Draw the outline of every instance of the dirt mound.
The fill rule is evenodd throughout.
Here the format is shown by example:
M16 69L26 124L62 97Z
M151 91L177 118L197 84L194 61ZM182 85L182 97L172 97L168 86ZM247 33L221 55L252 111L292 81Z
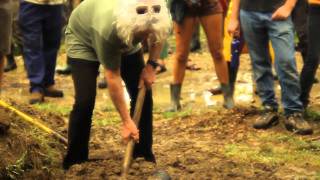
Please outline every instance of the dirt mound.
M157 160L157 164L148 163L141 159L136 159L132 165L129 174L129 179L146 179L151 178L159 170L163 170L169 173L173 179L201 179L224 178L226 179L235 177L248 179L274 179L275 168L261 163L254 163L250 164L233 161L224 155L221 151L224 146L228 143L246 140L245 132L247 128L243 118L249 114L245 111L236 110L234 114L230 117L229 113L222 113L217 116L216 113L209 113L199 116L189 116L172 120L159 120L155 122L154 129L154 150ZM121 173L121 165L124 152L124 146L119 142L118 131L116 128L107 127L92 131L92 137L90 151L90 162L72 166L66 175L67 179L118 179ZM245 168L254 169L253 171L244 170Z
M11 122L10 128L6 134L0 135L0 179L55 179L63 177L63 172L60 167L61 152L63 151L63 146L53 139L48 137L46 134L24 122L19 117L8 111L0 108L0 119L6 119Z
M149 163L141 159L135 159L129 172L129 179L150 179L159 170L167 172L174 179L289 179L293 177L316 177L318 163L311 161L305 161L309 164L296 163L291 158L303 159L311 154L305 154L306 150L317 152L320 145L307 143L289 134L281 126L265 132L251 129L252 120L257 117L257 110L248 108L243 109L239 108L232 111L218 110L209 111L205 113L171 117L167 118L156 118L154 124L154 144L153 148L158 164ZM0 179L120 179L122 161L125 147L122 143L118 125L102 126L93 126L91 133L89 162L72 166L65 174L61 168L62 155L66 152L64 147L55 140L36 128L24 123L10 112L0 109L0 116L11 120L11 126L8 134L0 136ZM54 122L56 115L46 116L31 108L28 113L33 112L33 116L45 118L45 123ZM57 123L50 126L60 129L66 125ZM291 154L287 158L286 154Z

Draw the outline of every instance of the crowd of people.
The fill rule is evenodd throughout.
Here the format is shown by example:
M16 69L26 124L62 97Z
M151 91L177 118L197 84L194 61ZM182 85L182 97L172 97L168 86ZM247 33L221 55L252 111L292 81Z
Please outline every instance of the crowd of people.
M63 12L66 2L62 0L0 0L0 91L3 70L8 71L16 68L13 53L12 42L15 42L21 51L30 84L29 104L42 103L45 97L63 97L63 91L56 88L54 80L57 56L63 31L66 45L67 65L65 69L58 71L62 73L71 73L75 92L75 101L70 116L68 132L68 149L62 165L67 170L71 165L88 161L90 131L96 94L97 78L99 74L99 66L102 65L104 73L104 81L108 86L110 96L122 120L122 134L125 141L132 137L136 142L133 157L144 157L146 161L157 162L152 150L152 92L151 87L155 80L157 71L166 71L165 65L159 62L166 57L168 44L166 40L172 29L175 37L176 47L173 60L172 79L170 83L171 111L176 112L183 108L180 103L182 86L188 61L189 52L198 50L201 46L197 38L200 26L203 28L220 86L211 92L223 94L224 99L223 108L232 109L235 105L233 97L241 50L246 45L249 51L254 78L263 109L260 116L255 120L253 127L257 129L267 129L279 123L278 103L275 95L272 69L274 65L281 89L281 102L285 116L284 124L289 131L304 135L313 133L313 129L302 115L309 104L309 95L313 85L320 58L320 36L317 32L320 28L320 0L231 0L168 0L103 0L68 1L68 9L74 9L70 16ZM146 86L147 90L140 123L136 126L132 119L138 92L140 86ZM233 39L230 57L225 57L223 50L224 27ZM303 67L300 75L297 70L295 51L295 32L299 40L298 48L303 58ZM127 110L122 83L124 81L131 100L131 109ZM147 42L149 55L147 61L144 60L141 42ZM228 9L231 13L229 23L225 28L224 23ZM274 59L270 54L270 43L273 47ZM4 63L6 55L7 62L6 69ZM67 17L67 25L63 29Z

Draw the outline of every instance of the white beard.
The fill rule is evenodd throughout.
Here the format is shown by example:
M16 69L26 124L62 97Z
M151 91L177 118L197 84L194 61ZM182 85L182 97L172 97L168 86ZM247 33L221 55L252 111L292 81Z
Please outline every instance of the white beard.
M147 30L151 30L151 34L155 37L155 42L161 42L165 40L168 35L170 31L172 22L167 8L164 0L153 0L152 4L161 6L161 10L160 13L155 13L137 14L136 9L139 0L119 0L117 7L114 12L114 15L116 19L115 25L117 30L117 33L119 37L127 46L131 47L133 46L132 41L133 41L135 32L139 32Z

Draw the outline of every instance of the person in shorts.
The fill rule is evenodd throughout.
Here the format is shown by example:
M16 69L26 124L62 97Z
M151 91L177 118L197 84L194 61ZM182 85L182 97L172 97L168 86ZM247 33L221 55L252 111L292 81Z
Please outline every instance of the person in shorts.
M169 2L170 9L174 23L174 32L176 39L176 52L173 65L173 80L170 86L171 104L170 111L177 111L181 109L180 100L181 89L185 74L186 65L188 60L189 51L189 47L192 37L193 32L198 20L202 26L206 35L210 52L215 66L216 73L221 84L224 97L223 107L230 109L234 106L233 98L233 94L230 87L229 82L227 62L225 60L223 53L223 10L219 0L187 0L183 1L173 0Z

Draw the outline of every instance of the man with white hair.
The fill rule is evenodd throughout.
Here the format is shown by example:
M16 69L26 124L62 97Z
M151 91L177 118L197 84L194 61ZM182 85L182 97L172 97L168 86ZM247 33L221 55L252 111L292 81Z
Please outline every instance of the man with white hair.
M75 103L70 116L68 136L68 150L63 162L63 168L68 169L71 165L84 162L88 160L88 147L92 117L96 94L96 81L98 73L98 68L100 63L104 66L106 79L108 84L110 96L122 120L122 136L126 142L130 137L139 142L135 146L133 157L144 157L146 161L156 162L152 150L152 93L150 88L155 79L155 70L158 64L156 60L161 49L161 43L166 37L169 32L171 23L166 5L164 0L86 0L77 7L71 15L66 32L66 39L68 62L71 66L72 70L72 76L75 88ZM138 92L138 86L143 81L148 89L146 94L141 117L138 129L131 118L133 114ZM145 38L151 40L149 59L145 65L140 43ZM131 105L130 114L126 106L122 85L122 79L125 83L131 99Z

